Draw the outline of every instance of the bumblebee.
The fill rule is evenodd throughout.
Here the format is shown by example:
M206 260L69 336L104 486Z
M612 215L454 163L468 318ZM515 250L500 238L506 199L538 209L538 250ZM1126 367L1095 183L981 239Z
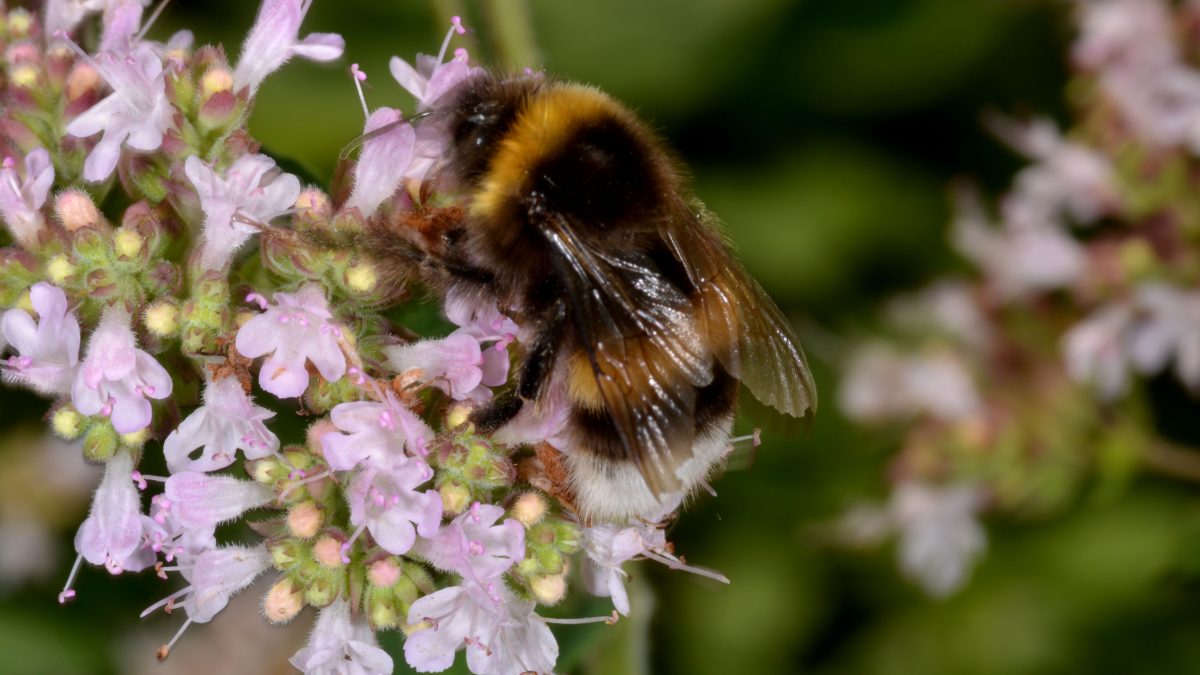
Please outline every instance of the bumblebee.
M574 506L587 521L615 521L662 516L701 482L726 453L741 382L757 398L789 416L802 417L815 410L817 392L795 333L777 306L733 258L713 218L688 196L681 170L658 138L627 108L595 88L539 77L482 73L466 79L421 118L418 134L435 128L448 145L447 159L431 180L446 191L467 195L456 221L413 240L425 260L426 280L440 292L497 304L523 326L524 355L516 367L514 388L473 412L471 420L484 433L501 429L525 409L556 399L568 407L561 451Z

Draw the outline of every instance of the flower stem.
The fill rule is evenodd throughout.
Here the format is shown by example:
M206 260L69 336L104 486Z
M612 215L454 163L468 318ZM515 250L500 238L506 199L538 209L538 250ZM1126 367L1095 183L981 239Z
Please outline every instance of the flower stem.
M493 45L498 59L504 67L516 69L528 67L536 69L541 63L539 52L534 37L531 19L527 0L485 0L482 4L486 23L491 31Z

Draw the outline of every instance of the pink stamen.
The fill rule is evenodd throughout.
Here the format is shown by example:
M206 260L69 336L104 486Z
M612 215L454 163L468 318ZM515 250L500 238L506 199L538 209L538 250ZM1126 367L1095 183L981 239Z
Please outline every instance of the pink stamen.
M265 310L268 308L269 304L263 295L256 292L253 292L248 294L245 298L247 302L252 302L258 305L260 309Z
M457 34L462 35L466 34L466 29L463 25L461 17L457 15L451 17L451 23Z
M3 159L2 168L11 170L15 168L15 159L11 156L7 156Z
M58 595L58 600L59 604L66 604L66 602L76 597L76 593L71 587L80 568L83 559L83 555L78 555L75 560L63 589Z

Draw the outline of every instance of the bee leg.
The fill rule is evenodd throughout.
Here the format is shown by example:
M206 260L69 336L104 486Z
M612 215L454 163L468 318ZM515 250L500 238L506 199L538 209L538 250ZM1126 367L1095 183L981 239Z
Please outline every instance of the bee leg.
M522 361L516 388L497 396L491 401L471 414L470 421L481 433L491 433L508 423L519 413L525 402L537 400L549 379L565 327L566 307L564 301L558 300L548 311L535 340Z

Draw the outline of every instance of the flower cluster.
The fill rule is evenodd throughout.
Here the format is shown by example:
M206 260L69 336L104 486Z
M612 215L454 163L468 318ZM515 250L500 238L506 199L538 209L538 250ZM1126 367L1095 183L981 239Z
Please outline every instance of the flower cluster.
M623 563L640 558L724 580L677 558L658 524L584 523L553 495L555 484L535 450L553 452L562 417L523 419L489 437L466 423L470 412L510 384L510 358L522 348L518 324L497 307L449 297L443 313L457 327L447 336L415 340L387 312L406 290L357 243L373 223L402 221L461 198L421 183L446 155L445 130L433 123L416 126L400 110L367 108L359 155L337 171L353 180L343 192L305 184L264 153L245 127L256 93L269 75L294 57L323 62L338 60L346 47L340 35L301 32L311 0L264 0L235 62L218 46L194 46L190 32L156 43L141 0L49 0L41 16L16 8L0 14L0 47L5 73L0 93L0 217L0 377L53 400L48 418L55 434L73 442L104 472L75 540L77 558L59 600L74 598L76 574L85 562L116 574L149 570L181 585L145 611L182 609L181 627L159 654L164 659L189 625L214 620L233 596L263 578L265 620L280 625L315 607L313 637L290 661L303 672L392 672L394 658L378 645L379 631L402 631L407 664L422 672L445 671L462 650L472 673L551 672L559 650L548 624L592 621L543 616L566 596L573 556L593 594L611 598L616 611L599 623L636 611L625 591ZM464 49L449 51L453 37L465 31L456 17L438 56L391 60L390 71L421 112L477 72ZM240 520L254 536L231 539L221 526ZM356 85L367 77L357 64L350 69Z
M886 507L854 507L839 524L840 538L860 545L897 533L901 568L935 596L961 588L986 542L976 517L983 512L1030 516L1061 509L1088 488L1119 491L1138 467L1190 475L1200 457L1156 429L1155 408L1168 396L1193 399L1200 391L1200 272L1196 256L1200 225L1195 178L1200 161L1200 54L1189 40L1200 18L1200 3L1157 0L1082 0L1075 5L1078 34L1073 47L1072 125L1063 131L1047 119L1017 121L996 117L987 120L1000 139L1029 160L991 212L970 188L959 188L950 242L978 270L974 277L943 280L890 306L884 320L895 340L863 344L849 356L839 398L845 414L862 422L903 424L903 445L892 466L893 494ZM1150 384L1169 393L1150 398Z

